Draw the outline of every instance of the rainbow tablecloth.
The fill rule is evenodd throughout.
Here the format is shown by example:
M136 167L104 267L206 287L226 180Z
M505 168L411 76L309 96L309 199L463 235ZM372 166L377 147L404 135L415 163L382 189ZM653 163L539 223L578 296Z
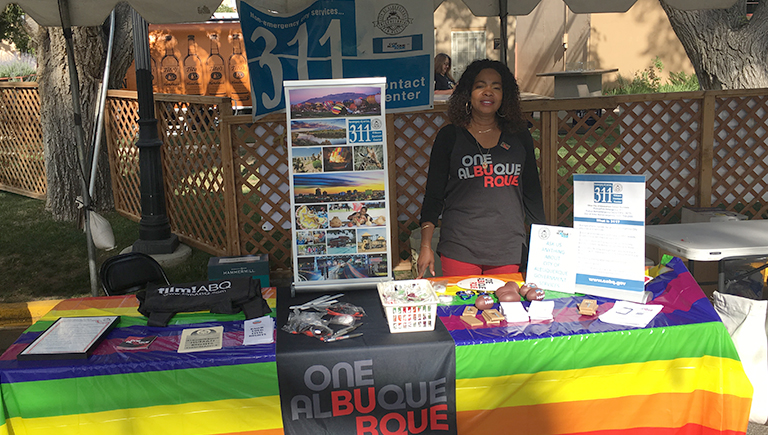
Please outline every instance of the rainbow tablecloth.
M274 344L242 347L244 315L178 314L167 328L146 327L146 318L138 314L135 296L73 299L62 302L29 329L0 358L0 391L3 397L0 412L0 434L58 435L153 434L176 435L243 434L266 435L282 434ZM121 315L121 322L88 360L36 361L16 361L14 356L59 317L97 316ZM179 335L192 322L196 327L208 324L224 325L224 346L223 350L198 353L177 353ZM119 351L115 347L127 337L157 335L149 350ZM262 291L270 307L275 307L274 287Z
M470 329L458 319L465 305L438 307L438 313L456 341L457 374L457 423L460 434L514 433L544 435L586 434L619 435L664 434L744 434L747 429L752 390L731 339L712 306L682 262L675 258L670 264L675 270L657 278L646 287L657 296L650 303L665 306L646 328L640 329L607 324L592 317L578 315L577 305L584 297L577 296L555 299L554 322L513 324L492 328ZM596 298L600 304L598 315L613 307L613 300Z
M665 307L646 329L623 328L578 315L575 306L583 297L577 296L555 299L555 322L468 329L455 317L469 301L439 307L438 313L456 342L456 395L458 434L467 435L494 433L639 435L644 434L746 434L752 390L727 331L682 262L673 261L674 270L649 284L658 295L652 302ZM170 435L251 434L264 435L283 434L274 345L242 346L242 314L231 316L200 313L177 315L168 328L150 328L136 310L135 297L73 299L61 303L20 337L0 358L0 435L100 434ZM60 316L121 315L121 323L87 361L15 361L15 355ZM180 331L189 325L224 324L226 346L219 351L184 354L176 353ZM118 352L115 346L129 336L158 335L149 351ZM264 289L269 305L275 307L274 289ZM601 312L608 309L614 301L599 298Z

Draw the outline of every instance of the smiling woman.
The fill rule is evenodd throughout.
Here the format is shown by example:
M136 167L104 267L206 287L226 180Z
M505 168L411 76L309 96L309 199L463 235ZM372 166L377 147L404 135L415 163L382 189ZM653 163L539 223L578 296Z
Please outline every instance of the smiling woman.
M440 238L437 248L444 275L479 275L517 272L522 256L528 224L545 224L542 195L533 148L533 141L521 112L519 90L515 78L506 66L499 62L486 59L474 62L467 67L449 100L449 113L452 123L442 128L436 138L431 152L426 190L420 220L422 240L417 266L420 279L428 268L434 275L435 257L429 241L442 215Z

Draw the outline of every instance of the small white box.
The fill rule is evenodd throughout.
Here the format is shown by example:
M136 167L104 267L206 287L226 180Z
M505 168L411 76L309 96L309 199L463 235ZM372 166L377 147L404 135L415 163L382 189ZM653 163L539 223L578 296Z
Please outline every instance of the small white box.
M748 220L747 216L731 211L721 209L716 207L700 208L693 208L683 207L681 219L681 223L714 222L719 222L743 220Z

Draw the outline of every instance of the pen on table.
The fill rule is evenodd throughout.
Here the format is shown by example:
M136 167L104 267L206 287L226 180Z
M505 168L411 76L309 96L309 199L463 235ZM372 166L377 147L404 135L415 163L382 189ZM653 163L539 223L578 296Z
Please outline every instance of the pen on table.
M362 333L354 333L356 334L352 334L329 338L323 341L327 342L330 342L342 340L352 338L358 337L364 334Z

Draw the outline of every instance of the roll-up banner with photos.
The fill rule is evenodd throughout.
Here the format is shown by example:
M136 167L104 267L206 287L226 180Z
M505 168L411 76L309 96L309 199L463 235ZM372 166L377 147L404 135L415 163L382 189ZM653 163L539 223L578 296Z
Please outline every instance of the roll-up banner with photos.
M388 195L385 108L385 77L372 78L287 81L283 83L287 105L287 134L292 221L294 286L297 291L321 291L327 288L364 287L392 276Z

